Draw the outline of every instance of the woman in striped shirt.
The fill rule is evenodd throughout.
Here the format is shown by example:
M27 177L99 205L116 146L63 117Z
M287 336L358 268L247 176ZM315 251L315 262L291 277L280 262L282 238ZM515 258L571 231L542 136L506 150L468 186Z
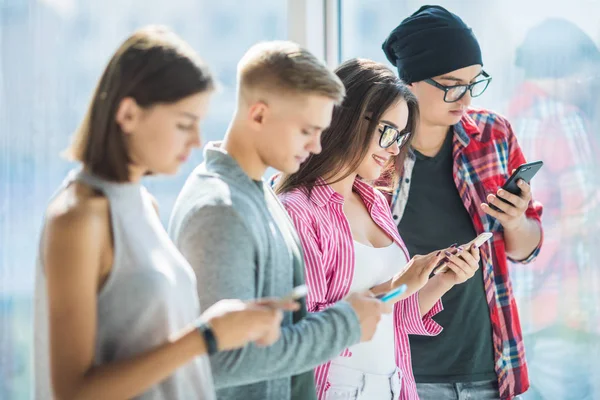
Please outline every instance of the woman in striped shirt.
M397 230L384 195L366 182L378 179L383 171L393 175L392 159L405 150L418 118L417 101L408 89L387 67L369 60L353 59L343 64L335 71L346 87L347 95L342 105L334 109L331 126L323 132L321 153L310 156L297 173L279 178L276 189L297 229L304 248L306 267L306 279L309 289L307 304L309 311L317 312L344 298L348 293L371 289L375 296L406 284L408 289L395 305L393 315L383 316L372 341L351 347L331 362L318 367L315 373L319 399L418 399L411 366L408 334L437 335L442 329L431 317L443 309L439 298L454 285L469 279L478 267L479 253L477 249L450 248L411 259ZM444 257L449 270L430 279L431 272Z

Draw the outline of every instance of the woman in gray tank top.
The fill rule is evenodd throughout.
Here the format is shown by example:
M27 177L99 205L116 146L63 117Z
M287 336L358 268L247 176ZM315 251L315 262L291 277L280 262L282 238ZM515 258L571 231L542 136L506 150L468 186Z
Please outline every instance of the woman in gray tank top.
M85 118L67 154L84 167L69 174L48 207L41 241L36 283L35 324L36 398L169 399L214 399L215 395L207 355L243 346L251 340L262 346L270 344L278 338L281 312L269 304L225 300L216 304L200 316L195 277L191 268L169 239L159 219L151 196L140 183L142 176L150 174L174 174L200 141L198 124L204 115L214 84L210 73L195 53L177 36L163 28L147 27L135 33L121 45L108 64L98 84ZM288 302L287 309L296 307Z

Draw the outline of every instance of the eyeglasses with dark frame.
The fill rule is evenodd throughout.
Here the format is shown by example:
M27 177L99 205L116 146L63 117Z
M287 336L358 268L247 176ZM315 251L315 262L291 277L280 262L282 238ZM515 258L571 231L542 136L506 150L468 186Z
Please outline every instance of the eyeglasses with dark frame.
M378 122L378 129L381 134L379 142L379 146L386 149L392 146L395 141L400 149L405 145L410 137L410 132L403 132L399 130L395 127L391 125L382 122ZM371 118L365 116L365 119L371 121Z
M484 78L467 85L458 85L446 86L439 83L432 79L425 79L424 81L429 84L444 91L444 101L448 103L452 103L460 100L469 90L472 98L477 97L484 93L492 79L492 77L484 71L480 73Z

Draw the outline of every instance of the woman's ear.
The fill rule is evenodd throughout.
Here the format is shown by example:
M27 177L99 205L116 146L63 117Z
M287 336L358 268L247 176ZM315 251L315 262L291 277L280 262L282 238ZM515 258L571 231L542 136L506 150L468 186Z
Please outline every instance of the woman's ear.
M115 122L119 125L121 129L124 134L133 134L135 131L140 119L142 111L143 111L134 99L130 97L125 97L120 101L115 117Z

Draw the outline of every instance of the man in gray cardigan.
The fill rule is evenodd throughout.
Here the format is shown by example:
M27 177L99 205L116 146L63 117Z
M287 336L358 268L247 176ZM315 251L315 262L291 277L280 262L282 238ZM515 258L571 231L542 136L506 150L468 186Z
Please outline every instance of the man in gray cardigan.
M262 178L267 168L272 167L285 173L294 173L310 154L320 152L320 134L330 123L333 106L342 101L345 91L341 81L310 53L289 42L267 42L252 47L238 64L238 108L222 144L209 143L205 150L205 161L191 174L176 202L169 226L169 234L196 272L201 308L205 308L224 298L249 299L263 297L279 298L289 293L293 287L304 283L304 266L300 242L286 212L268 185ZM217 352L211 356L211 366L219 400L307 400L316 399L313 375L314 367L337 356L346 348L362 340L370 340L382 312L392 311L368 294L351 294L347 299L319 313L307 314L304 304L299 312L286 315L282 323L281 338L267 349L251 345L237 351Z

